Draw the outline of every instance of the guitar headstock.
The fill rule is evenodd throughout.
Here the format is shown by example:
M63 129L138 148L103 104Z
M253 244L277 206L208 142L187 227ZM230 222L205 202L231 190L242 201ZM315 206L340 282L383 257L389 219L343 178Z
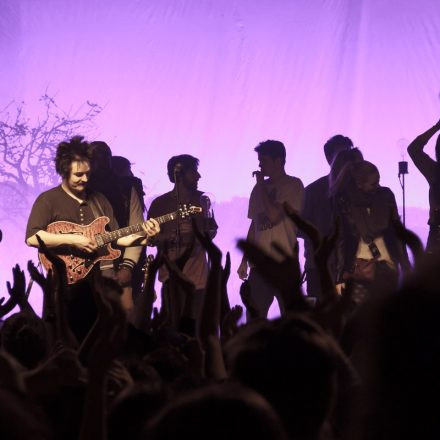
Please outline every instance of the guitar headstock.
M182 204L178 211L179 217L183 219L190 216L191 215L195 214L202 213L202 208L198 206L184 204Z

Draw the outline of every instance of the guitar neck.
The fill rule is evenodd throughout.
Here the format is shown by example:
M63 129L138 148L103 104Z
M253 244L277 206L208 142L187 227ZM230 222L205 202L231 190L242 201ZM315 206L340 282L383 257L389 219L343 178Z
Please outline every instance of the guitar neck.
M120 238L143 231L143 225L147 222L143 222L138 224L125 227L111 232L107 232L101 235L102 241L103 239L103 244L107 244L117 240ZM160 224L162 224L176 219L178 215L178 211L176 211L156 218L154 219Z

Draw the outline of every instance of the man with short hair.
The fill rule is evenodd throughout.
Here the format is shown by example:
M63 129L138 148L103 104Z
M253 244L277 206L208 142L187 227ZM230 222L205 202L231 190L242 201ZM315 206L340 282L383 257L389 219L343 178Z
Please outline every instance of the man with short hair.
M248 233L247 239L257 244L267 253L277 259L283 258L273 247L274 242L289 255L294 255L297 242L295 226L286 215L282 206L285 201L296 211L301 212L304 194L304 186L299 178L287 175L285 170L286 150L282 141L268 140L259 144L255 149L258 155L260 171L255 171L256 183L252 191L249 202L248 216L251 221ZM251 267L248 275L248 261L244 255L237 272L242 281L248 278L251 289L251 296L260 317L266 317L274 298L277 298L281 313L284 314L284 306L279 297L279 292L267 283L255 269Z
M327 235L331 232L334 224L331 202L329 194L329 175L326 175L309 184L305 189L305 198L302 216L316 227L322 236ZM308 237L304 237L305 273L306 271L307 290L308 296L316 298L321 298L321 288L317 272L315 267L314 256L312 245ZM324 146L324 152L327 162L331 167L339 152L352 149L354 144L351 139L345 136L339 134L328 139ZM334 268L330 267L331 273L335 272ZM332 260L329 265L332 266Z
M216 235L217 225L209 210L210 201L202 191L198 190L198 182L201 176L198 170L199 160L187 153L169 158L167 165L167 173L170 181L174 186L172 190L156 198L152 202L148 211L148 218L161 216L181 209L183 205L201 207L203 212L194 216L197 226L202 232L207 233L212 237ZM160 233L154 238L153 243L164 250L169 259L173 260L182 255L187 249L193 245L191 253L182 270L183 274L194 284L195 290L190 308L191 318L197 320L201 308L208 275L208 263L206 255L201 245L195 238L191 222L191 218L187 216L163 224ZM164 294L171 302L176 299L169 296L168 283L168 272L164 264L159 271L159 279L163 284Z

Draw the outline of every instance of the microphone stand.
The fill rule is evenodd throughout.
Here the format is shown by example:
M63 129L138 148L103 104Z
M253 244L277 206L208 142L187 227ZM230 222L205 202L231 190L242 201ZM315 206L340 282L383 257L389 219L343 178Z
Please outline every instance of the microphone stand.
M180 225L180 217L179 213L180 205L180 190L179 186L180 182L180 176L179 169L175 166L174 173L175 188L176 196L176 211L177 215L176 220L176 260L177 260L180 254L180 240L181 236Z
M400 161L398 164L398 176L399 180L402 190L402 216L403 224L405 227L406 221L406 215L405 194L405 174L408 174L408 162L406 161Z

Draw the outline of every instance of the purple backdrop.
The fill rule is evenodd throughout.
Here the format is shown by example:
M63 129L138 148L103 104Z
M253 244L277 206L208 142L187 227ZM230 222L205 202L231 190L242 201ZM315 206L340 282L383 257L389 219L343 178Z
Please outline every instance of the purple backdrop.
M271 138L283 140L288 150L287 170L307 184L328 171L321 147L326 139L337 132L349 135L362 150L367 159L377 164L381 172L383 185L391 187L400 201L401 194L397 176L397 164L409 140L436 121L440 114L440 10L438 0L298 0L160 0L1 0L0 5L0 50L1 56L0 109L12 101L25 101L27 116L35 120L41 111L37 98L47 89L56 96L58 104L65 109L76 108L88 100L103 105L104 109L96 120L96 131L87 133L89 139L99 138L108 142L115 153L127 156L135 163L134 170L144 181L148 199L170 188L166 175L166 162L171 155L187 152L201 158L201 188L215 194L220 231L217 241L224 250L234 250L235 239L247 233L246 200L253 184L250 172L257 167L253 148L259 141ZM0 278L3 290L12 265L36 255L23 244L23 220L15 218L3 222L4 241L0 246ZM407 179L408 225L426 238L427 185L410 163L410 174ZM234 276L231 280L232 303L237 303L237 280ZM40 294L35 288L31 300L39 308ZM233 251L233 274L241 256Z

